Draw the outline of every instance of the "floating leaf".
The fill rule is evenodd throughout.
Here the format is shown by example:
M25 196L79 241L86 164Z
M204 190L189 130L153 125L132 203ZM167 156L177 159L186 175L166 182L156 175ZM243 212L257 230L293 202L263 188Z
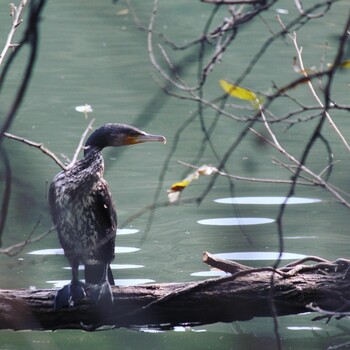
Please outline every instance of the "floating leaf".
M256 94L252 91L230 83L225 80L220 80L219 82L222 89L228 94L233 97L244 100L250 101L254 106L254 107L258 107L258 105L263 103L263 99Z

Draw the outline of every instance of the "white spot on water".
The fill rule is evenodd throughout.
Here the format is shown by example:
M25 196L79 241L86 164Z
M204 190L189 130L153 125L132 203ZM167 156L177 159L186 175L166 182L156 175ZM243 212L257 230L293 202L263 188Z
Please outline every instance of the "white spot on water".
M34 255L62 255L64 254L64 250L61 248L55 248L51 249L44 249L32 251L27 254ZM129 253L136 252L140 250L140 248L130 247L115 247L115 252L116 254L125 253Z
M64 253L64 252L62 248L56 248L52 249L44 249L32 251L27 254L36 255L63 255Z
M110 264L110 268L113 270L129 269L133 269L142 268L144 267L144 265L140 265L126 264ZM84 266L83 265L79 265L79 270L84 270ZM67 270L71 270L71 267L66 266L68 267L63 267L63 269Z
M215 257L223 259L234 260L277 260L279 257L280 253L278 252L234 252L230 253L222 253L214 254ZM305 255L292 253L287 253L283 252L280 258L282 260L296 260L301 259L306 257Z
M275 10L277 14L279 14L288 15L289 13L288 9L278 8Z
M203 271L191 273L191 276L200 277L220 277L229 276L232 274L226 273L227 272L216 270L218 271Z
M309 327L305 326L303 327L291 326L286 328L289 330L293 330L297 331L301 330L302 331L309 330L314 331L318 330L322 330L322 328L320 327Z
M151 279L116 279L115 281L115 285L122 286L130 286L144 284L150 283L154 283L155 281ZM45 283L52 284L54 288L61 288L70 283L72 281L68 280L49 280Z
M126 229L117 229L117 235L124 235L135 234L141 231L137 229L128 229L124 228Z
M274 219L266 218L213 218L211 219L207 219L196 221L200 224L204 225L225 226L236 226L251 225L266 224L271 223L275 221Z
M213 201L224 204L248 204L271 205L280 205L286 202L287 205L296 204L303 204L316 203L321 202L321 199L313 198L291 197L287 199L286 197L282 197L260 196L255 197L236 197L220 198Z

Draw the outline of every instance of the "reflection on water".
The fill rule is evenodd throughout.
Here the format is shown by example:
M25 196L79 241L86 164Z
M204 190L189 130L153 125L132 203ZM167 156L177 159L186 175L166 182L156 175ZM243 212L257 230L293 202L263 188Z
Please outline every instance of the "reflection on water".
M139 332L155 334L162 333L166 332L165 331L160 329L154 328L143 327L141 328L136 328Z
M28 253L28 254L35 255L63 255L64 253L63 249L61 248L54 248L52 249L45 249L37 250L29 252Z
M160 326L160 328L154 327L153 328L149 327L134 327L139 331L145 333L149 333L153 334L160 333L165 333L167 328L169 328L169 324L165 324ZM203 328L198 329L192 326L177 326L173 327L170 327L173 332L188 332L199 333L203 333L207 332L207 329L203 329Z
M320 327L300 327L294 326L290 326L286 328L289 330L302 331L309 330L313 331L322 330L322 328Z
M136 269L145 267L143 265L125 264L110 264L110 268L113 270L128 269ZM84 266L83 265L79 265L79 270L84 270ZM66 266L68 267L63 267L63 269L70 270L71 270L71 267Z
M124 269L135 269L142 268L145 266L143 265L127 264L110 264L110 268L113 270Z
M131 286L144 284L149 283L154 283L155 281L151 279L115 279L115 285L120 286ZM70 283L72 281L68 280L49 280L45 282L52 285L53 285L54 288L61 288Z
M318 236L285 236L284 239L287 240L292 240L307 239L316 239L320 237Z
M219 218L205 219L197 221L200 224L204 225L225 226L234 226L249 225L253 225L266 224L271 223L275 221L274 219L266 218L237 218L232 217L228 218Z
M295 260L304 258L307 256L300 254L282 252L281 257L279 252L233 252L231 253L222 253L214 254L215 257L223 259L236 260L276 260L280 257L281 260Z
M203 271L191 273L191 276L200 277L223 277L231 275L232 274L227 273L223 271L217 270L211 270L209 271Z
M28 254L35 255L63 255L64 253L63 249L61 248L53 248L51 249L44 249L28 252ZM140 248L128 247L115 247L115 252L116 254L125 253L130 253L140 251Z
M321 202L321 199L311 198L294 197L286 198L288 197L268 196L259 196L255 197L236 197L220 198L213 201L224 204L248 204L271 205L280 205L284 203L289 205L294 204L301 204L316 203Z
M126 253L131 253L135 252L140 251L140 248L130 247L115 247L115 254Z
M124 235L135 234L141 231L137 229L128 229L122 228L124 229L117 229L117 235Z

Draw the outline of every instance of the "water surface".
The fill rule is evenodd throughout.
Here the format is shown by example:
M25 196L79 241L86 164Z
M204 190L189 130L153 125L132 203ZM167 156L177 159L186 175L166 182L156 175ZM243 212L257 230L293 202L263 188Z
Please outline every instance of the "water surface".
M146 34L135 27L130 13L118 11L126 9L124 2L68 1L48 1L41 20L40 49L29 91L10 132L38 142L42 142L53 151L71 158L83 132L91 118L95 118L94 127L110 122L121 122L135 125L149 132L166 135L168 144L147 144L104 151L106 163L106 177L116 201L120 223L152 202L156 191L160 191L159 202L167 200L167 189L191 171L176 162L180 160L198 165L209 164L217 165L217 159L208 146L199 158L203 137L200 119L190 124L182 133L178 143L174 145L176 130L195 113L197 105L190 101L173 99L162 92L152 79L153 70L147 53ZM243 261L250 266L270 266L279 255L278 234L275 221L289 189L288 185L234 181L230 187L226 178L218 178L213 189L199 207L196 203L157 208L151 219L147 211L117 233L116 259L113 266L116 282L121 285L157 282L177 282L198 280L223 274L211 271L202 262L202 251L208 251L220 257ZM182 328L166 332L119 329L91 334L82 331L24 332L1 331L1 349L40 349L51 350L73 348L77 350L89 348L108 349L275 349L274 323L271 318L258 318L250 321ZM309 255L318 255L330 260L349 256L349 212L321 189L310 186L297 188L295 197L288 198L283 226L285 249L282 258L287 262ZM10 209L3 246L27 239L39 220L34 235L46 231L51 225L47 204L47 185L59 170L56 164L35 149L7 140L5 144L12 162L14 181ZM0 256L0 284L1 288L59 287L69 281L70 272L56 235L52 234L43 240L28 247L15 257ZM209 100L222 94L217 81L224 78L235 81L271 30L276 32L275 11L286 19L295 17L293 2L278 2L278 6L266 18L245 26L230 49L208 79L204 95ZM312 323L313 314L279 318L279 329L284 347L290 349L317 349L349 339L339 330L345 320ZM195 1L160 1L157 29L181 45L199 36L212 9L211 5ZM226 172L247 177L290 179L291 174L271 163L272 158L282 156L251 137L247 137L226 164ZM279 85L296 77L291 64L296 52L290 42L285 38L271 45L271 49L244 82L246 86L267 93L271 88L271 81ZM300 39L308 66L318 64L327 39L333 53L337 44L337 36L348 10L348 2L340 1L332 10L326 24L321 19L302 29ZM212 146L222 156L230 143L240 134L244 125L222 117L212 138ZM287 130L283 124L283 144L299 157L301 145L306 144L310 132L304 124ZM194 56L177 50L175 60L189 81L195 83L197 68L193 63L199 58L196 50ZM335 185L348 189L349 160L346 154L333 172ZM21 77L21 70L14 66L7 87L2 92L1 112ZM133 1L133 8L146 26L152 10L152 2ZM210 178L203 176L184 191L184 196L193 197L204 192ZM4 41L9 23L8 3L2 2L0 6L0 40ZM327 155L322 147L313 151L310 162L320 173L326 164ZM342 72L345 86L333 87L348 102L348 72ZM74 107L90 104L94 110L87 118ZM202 122L209 123L215 119L215 111L205 109ZM345 134L350 135L350 119L339 116ZM277 115L284 114L289 105L286 101L272 111ZM345 152L343 148L332 143L338 157ZM214 24L218 23L228 14L222 9ZM295 90L296 96L310 98L304 91ZM334 135L327 130L327 137L335 141ZM168 164L165 173L160 174L164 164Z

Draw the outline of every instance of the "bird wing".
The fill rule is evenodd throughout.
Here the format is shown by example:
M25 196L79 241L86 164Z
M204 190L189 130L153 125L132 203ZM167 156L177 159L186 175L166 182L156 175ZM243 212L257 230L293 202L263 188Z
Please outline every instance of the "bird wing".
M113 202L111 194L108 187L107 183L101 181L97 187L93 195L95 204L96 214L96 219L101 227L106 230L110 229L115 231L117 227L117 218L115 206Z
M99 251L99 255L101 260L102 265L100 264L91 265L85 264L85 281L88 283L99 283L105 274L106 263L108 268L108 279L110 284L114 286L114 280L112 272L109 266L109 264L114 257L114 246L117 224L117 219L116 210L108 186L106 182L101 182L93 193L94 201L94 206L96 225L99 229L99 240L101 244Z
M56 200L56 196L54 183L53 181L50 185L48 193L48 198L49 208L52 220L55 226L57 223L57 217Z

